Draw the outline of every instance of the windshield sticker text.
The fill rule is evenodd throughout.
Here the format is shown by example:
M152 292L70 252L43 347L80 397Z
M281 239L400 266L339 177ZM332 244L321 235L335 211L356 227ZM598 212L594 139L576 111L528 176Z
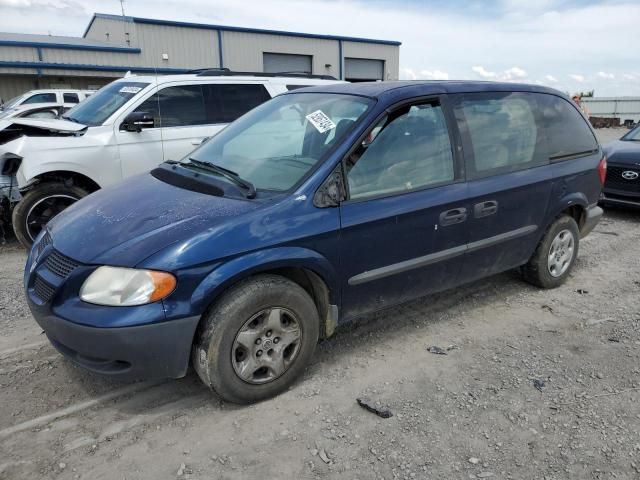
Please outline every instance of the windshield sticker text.
M321 110L317 110L306 116L307 120L314 126L319 133L323 133L330 130L334 129L337 125Z
M126 93L135 94L142 90L142 88L141 87L129 86L124 86L126 87L122 87L119 91L119 93Z

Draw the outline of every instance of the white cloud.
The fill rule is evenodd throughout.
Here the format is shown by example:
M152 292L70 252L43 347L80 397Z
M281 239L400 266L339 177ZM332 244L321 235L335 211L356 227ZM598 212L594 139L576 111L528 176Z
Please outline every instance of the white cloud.
M482 66L472 66L472 71L482 78L488 80L513 81L521 80L527 77L527 72L523 69L519 67L512 67L508 69L498 73L488 70Z
M555 77L549 74L545 75L545 80L548 82L553 83L557 83L558 81L559 80Z
M400 79L409 80L449 80L449 74L446 72L438 70L422 70L418 72L411 68L404 67L400 69Z
M615 76L614 74L601 71L597 73L597 75L598 77L604 79L611 80L615 78Z
M0 0L0 7L17 8L26 8L31 6L32 4L31 0Z
M583 83L585 81L585 77L583 75L577 74L569 74L568 76L573 80L579 83Z
M421 70L419 75L421 79L436 80L449 80L449 73L438 70L432 70L434 71L426 70Z
M496 73L494 72L488 71L482 66L473 66L472 69L476 74L485 79L492 79L496 78Z

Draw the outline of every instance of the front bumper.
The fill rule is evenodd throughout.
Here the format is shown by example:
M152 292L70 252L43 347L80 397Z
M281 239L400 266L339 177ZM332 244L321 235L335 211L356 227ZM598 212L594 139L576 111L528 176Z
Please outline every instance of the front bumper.
M167 319L162 302L132 307L108 307L89 304L81 301L78 296L81 285L95 267L80 264L54 250L50 237L45 233L36 240L27 260L24 279L24 286L28 305L35 319L56 349L77 365L96 373L127 379L178 378L185 375L188 367L193 339L200 317L196 316Z
M47 315L32 309L35 319L45 332L52 345L73 363L92 372L127 379L178 378L185 376L188 367L193 336L200 317L192 317L169 321L157 324L116 328L99 328L80 325L51 314Z
M604 191L600 197L600 203L604 205L614 205L618 206L636 208L640 208L640 195L626 195Z
M584 221L580 229L580 235L582 239L589 234L595 227L601 218L603 214L603 209L596 205L593 205L587 208Z

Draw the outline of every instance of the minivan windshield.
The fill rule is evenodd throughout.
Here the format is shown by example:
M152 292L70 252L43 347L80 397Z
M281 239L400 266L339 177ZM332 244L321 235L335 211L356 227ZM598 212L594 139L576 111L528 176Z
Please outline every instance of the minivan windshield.
M277 191L289 190L301 180L332 148L338 144L374 103L372 99L351 95L320 93L293 93L279 96L254 109L231 124L188 156L195 161L210 163L231 172L254 185L258 189Z
M150 84L143 82L116 81L105 86L85 100L76 105L63 115L64 119L90 126L102 125L108 118L140 91Z

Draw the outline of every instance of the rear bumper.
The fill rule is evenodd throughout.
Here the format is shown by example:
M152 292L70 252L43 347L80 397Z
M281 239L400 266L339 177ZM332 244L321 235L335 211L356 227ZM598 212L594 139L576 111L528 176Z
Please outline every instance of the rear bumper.
M146 325L115 328L98 328L77 324L50 314L44 313L36 306L29 302L33 314L37 322L42 328L53 346L73 363L95 373L126 379L179 378L185 375L188 367L193 337L200 317L191 317Z
M584 222L580 230L580 235L582 238L588 235L595 227L601 218L603 214L603 209L596 205L593 205L587 208Z

